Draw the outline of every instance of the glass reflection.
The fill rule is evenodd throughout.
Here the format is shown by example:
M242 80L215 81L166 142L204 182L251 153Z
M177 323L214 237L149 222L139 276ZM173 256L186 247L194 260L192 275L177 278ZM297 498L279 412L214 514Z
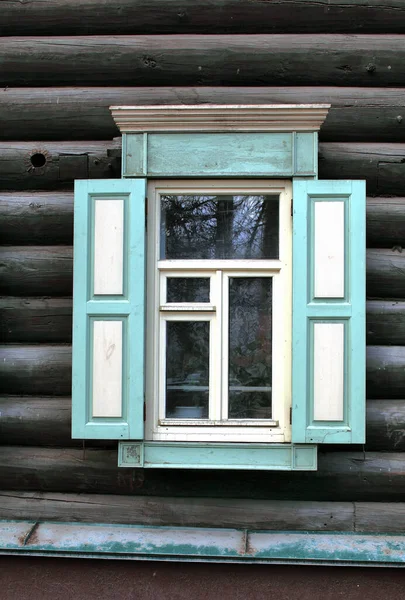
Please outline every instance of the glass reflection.
M167 302L172 303L192 302L195 303L207 303L210 299L210 279L207 277L204 278L200 277L196 278L192 277L167 277Z
M161 195L161 259L276 259L279 255L279 196L257 195Z

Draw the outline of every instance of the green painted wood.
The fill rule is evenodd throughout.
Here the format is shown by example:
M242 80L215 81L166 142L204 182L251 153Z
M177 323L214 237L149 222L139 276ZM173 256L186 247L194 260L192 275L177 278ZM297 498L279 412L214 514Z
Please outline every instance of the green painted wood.
M0 553L5 554L138 559L231 562L288 563L399 566L405 562L405 536L396 534L376 534L302 531L298 532L242 529L230 528L144 526L101 523L95 524L71 522L60 523L50 521L38 522L34 520L16 521L0 521Z
M154 442L138 443L120 442L118 453L118 466L126 467L204 469L275 470L289 471L293 470L312 471L317 469L317 445L268 444L204 443L170 442Z
M293 364L292 441L298 443L364 443L365 439L365 181L317 181L295 180L293 187L294 208L293 231ZM343 200L346 206L345 221L345 299L313 299L313 205L315 200ZM313 406L312 371L313 365L313 325L317 322L345 323L345 393L343 421L313 421Z
M317 171L316 145L317 133L235 133L168 133L126 134L123 143L123 177L130 177L271 177L315 176Z
M72 386L72 437L87 439L142 439L143 435L144 307L145 230L144 225L146 180L83 180L75 182L74 226L74 272ZM123 408L122 417L108 418L94 418L90 413L90 402L92 386L91 351L91 332L94 319L122 320L124 333L123 350ZM124 296L92 296L93 233L94 202L96 198L103 198L124 200Z

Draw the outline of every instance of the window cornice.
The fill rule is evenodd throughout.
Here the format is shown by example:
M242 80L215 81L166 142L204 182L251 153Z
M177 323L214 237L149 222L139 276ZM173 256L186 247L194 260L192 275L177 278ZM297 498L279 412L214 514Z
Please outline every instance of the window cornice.
M328 113L331 104L230 105L201 104L200 105L132 106L110 106L112 116L121 133L164 132L238 132L242 131L253 132L291 132L296 131L315 132L319 130Z

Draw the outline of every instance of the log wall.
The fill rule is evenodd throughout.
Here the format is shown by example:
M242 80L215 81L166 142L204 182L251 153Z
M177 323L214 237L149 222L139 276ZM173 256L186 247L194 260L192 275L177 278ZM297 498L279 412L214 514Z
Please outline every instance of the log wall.
M1 2L0 41L0 408L0 518L22 518L143 523L153 525L199 525L301 530L364 531L402 531L405 520L405 197L405 10L402 0L308 0L212 0L180 0L174 4L163 0L52 0L48 2ZM120 138L107 107L119 104L207 103L332 103L332 108L320 132L319 167L320 178L367 179L367 442L364 448L327 446L319 452L319 470L314 473L228 472L118 469L116 443L71 441L70 424L73 198L73 179L120 177Z

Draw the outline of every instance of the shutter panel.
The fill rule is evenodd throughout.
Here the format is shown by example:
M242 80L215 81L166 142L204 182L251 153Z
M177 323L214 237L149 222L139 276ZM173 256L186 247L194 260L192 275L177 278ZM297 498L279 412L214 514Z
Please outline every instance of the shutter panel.
M292 441L298 443L364 443L365 439L365 181L337 181L297 180L293 186L294 215L293 220L293 383L292 406Z
M75 190L73 342L72 413L72 437L88 439L143 439L144 372L145 218L145 179L129 180L103 180L75 181Z

